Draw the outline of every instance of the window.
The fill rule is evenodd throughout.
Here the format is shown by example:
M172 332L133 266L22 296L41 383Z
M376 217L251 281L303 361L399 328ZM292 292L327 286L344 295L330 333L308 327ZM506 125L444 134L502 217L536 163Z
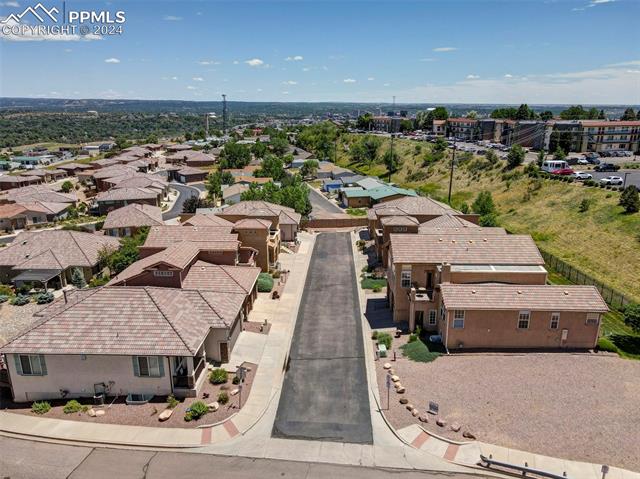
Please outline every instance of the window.
M153 274L154 274L155 277L172 277L174 276L174 272L172 271L154 270Z
M530 316L530 312L528 311L520 311L518 321L518 329L527 329L529 328Z
M402 271L401 274L401 287L404 288L410 288L411 286L411 271L409 270L407 271Z
M45 359L43 355L15 355L16 364L16 368L19 375L32 376L43 376L47 374Z
M586 324L589 325L597 325L599 321L599 314L597 313L588 313L586 319Z
M429 310L428 320L428 324L431 325L436 325L436 310Z
M164 376L164 367L162 357L154 356L134 356L133 358L134 374L139 377L160 377Z
M454 310L453 328L456 329L463 329L464 327L465 315L465 311L463 310Z
M560 317L560 313L555 312L551 314L550 329L558 329L559 325Z

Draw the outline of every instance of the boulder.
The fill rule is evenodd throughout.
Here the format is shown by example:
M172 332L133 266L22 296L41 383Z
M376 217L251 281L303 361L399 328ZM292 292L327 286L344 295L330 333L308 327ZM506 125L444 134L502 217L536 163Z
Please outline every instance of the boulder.
M450 430L454 432L456 432L460 431L461 427L458 423L452 423L450 426Z
M98 417L104 416L107 413L103 410L96 410L95 412L95 416Z
M232 396L237 395L239 393L239 389L238 388L234 388L236 389L231 390L229 394Z
M401 386L402 387L397 388L396 391L398 394L402 394L405 393L406 389L405 388Z
M473 440L476 440L476 436L472 433L469 431L464 431L462 435L465 438Z
M418 409L414 408L411 412L411 413L413 417L417 417L419 414L419 413Z
M391 364L389 363L384 363L383 368L387 370L391 368Z
M428 423L428 419L427 415L423 415L425 414L419 416L419 421L424 423Z
M403 386L402 385L399 381L394 383L394 387L397 389Z
M219 408L219 403L217 402L212 402L207 405L208 409L210 412L214 412L218 410Z
M440 418L436 420L436 424L440 427L445 427L447 423L444 419L440 419Z
M388 373L391 375L395 375L395 370L392 368L388 370Z
M97 416L96 415L96 411L92 408L87 411L88 416L93 417Z
M414 409L414 405L409 403L407 404L406 405L406 409L410 411L412 411Z
M399 400L400 404L404 404L402 405L408 404L408 399L403 397Z
M167 408L158 415L158 420L162 422L168 420L171 416L173 412L173 409L171 409Z
M400 380L399 376L395 375L392 375L391 378L392 381L397 383L397 382L401 381Z

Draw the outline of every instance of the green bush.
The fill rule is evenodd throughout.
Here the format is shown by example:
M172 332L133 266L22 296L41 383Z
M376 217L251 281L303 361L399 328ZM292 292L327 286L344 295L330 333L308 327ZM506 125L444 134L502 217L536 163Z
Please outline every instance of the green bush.
M36 303L39 304L46 304L51 302L55 299L53 293L49 292L44 292L37 295L36 296Z
M237 385L240 383L240 378L238 376L234 376L232 382L232 384Z
M66 403L66 404L63 409L64 414L69 414L81 412L86 412L89 408L89 407L81 404L76 400L71 400Z
M373 289L378 288L380 291L382 288L387 286L387 282L385 278L379 279L370 277L366 277L361 280L361 287L364 289Z
M9 301L9 296L5 295L0 295L0 303L3 303L7 301L8 299Z
M375 293L377 293L382 291L382 288L377 286L372 289L372 291Z
M51 406L49 402L45 401L40 401L42 402L34 402L31 409L33 413L41 415L48 413L51 409Z
M388 351L391 347L391 345L393 340L392 336L388 333L384 332L380 332L379 334L378 332L377 340L379 344L384 344Z
M379 332L374 330L372 333L371 337L373 340L377 340L379 333Z
M228 375L227 371L223 368L217 368L212 370L209 376L209 379L212 384L221 384L226 383L228 379Z
M267 273L260 273L258 277L257 283L258 291L261 292L270 292L273 288L274 282L272 276Z
M229 399L229 397L227 393L225 391L221 391L218 396L217 401L218 403L223 405L228 403Z
M171 394L167 398L167 403L168 403L167 407L170 409L174 409L179 404L179 400L175 398L175 396Z
M624 310L624 320L625 324L631 327L635 332L640 332L640 304L631 303L627 305Z
M22 306L27 304L31 301L30 300L29 296L28 296L20 294L11 299L10 304L17 306Z
M189 408L185 414L184 420L188 422L192 420L197 420L199 419L208 413L208 406L204 402L200 401L194 401Z
M408 339L408 343L411 343L417 341L418 337L417 335L412 333L409 337Z
M13 288L11 286L2 284L4 285L0 285L0 295L11 297L15 295Z
M599 351L604 351L617 353L618 349L608 337L603 337L599 338L597 346Z
M430 362L434 360L441 355L437 352L431 352L423 341L419 340L415 340L404 345L400 348L405 356L414 361L421 362Z

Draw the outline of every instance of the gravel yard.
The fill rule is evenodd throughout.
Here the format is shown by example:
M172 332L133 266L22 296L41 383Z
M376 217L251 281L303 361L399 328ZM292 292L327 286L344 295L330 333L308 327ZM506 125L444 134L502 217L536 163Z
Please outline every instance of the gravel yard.
M398 350L398 361L389 363L407 391L402 396L391 390L391 407L385 414L395 428L401 428L418 422L398 400L404 396L423 413L431 400L439 404L439 416L428 415L429 423L423 425L426 429L454 440L463 441L462 432L469 431L484 442L567 459L614 465L636 471L640 471L640 361L626 360L610 355L549 353L453 355L441 357L430 363L415 362L402 357L398 348L407 341L406 336L395 340L392 349ZM386 407L385 371L382 366L387 360L381 359L376 366L382 406ZM438 417L446 420L447 427L439 427L434 423ZM460 432L452 432L449 427L454 422L461 426Z
M23 306L14 306L5 302L0 305L0 346L22 331L30 326L37 318L31 317L35 312L47 305L39 305L35 303L30 303Z
M67 414L62 410L67 401L49 401L52 407L50 411L41 417L97 423L174 428L191 428L216 423L225 419L239 411L238 403L241 398L243 406L250 394L257 368L255 364L243 363L252 370L247 372L241 395L231 395L230 392L238 386L231 383L233 375L230 373L228 383L221 385L213 385L206 379L198 398L188 398L181 400L168 420L160 422L157 416L167 408L166 397L158 397L143 405L126 405L124 397L120 397L112 405L113 397L108 397L103 408L106 414L100 417L90 417L86 412ZM217 401L218 395L221 390L225 390L230 398L226 405L219 404L219 409L214 412L210 412L198 420L188 422L184 420L186 410L195 400L200 400L208 404ZM5 399L0 399L0 409L8 408L13 413L32 415L30 403L13 403ZM92 405L91 399L78 400L83 404Z

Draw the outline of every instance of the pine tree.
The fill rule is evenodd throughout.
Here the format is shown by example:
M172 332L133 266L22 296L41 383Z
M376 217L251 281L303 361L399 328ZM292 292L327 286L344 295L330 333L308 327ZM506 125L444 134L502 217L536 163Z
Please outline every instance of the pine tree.
M86 282L83 274L80 268L74 268L72 272L71 279L72 284L78 289L82 289L86 286Z

